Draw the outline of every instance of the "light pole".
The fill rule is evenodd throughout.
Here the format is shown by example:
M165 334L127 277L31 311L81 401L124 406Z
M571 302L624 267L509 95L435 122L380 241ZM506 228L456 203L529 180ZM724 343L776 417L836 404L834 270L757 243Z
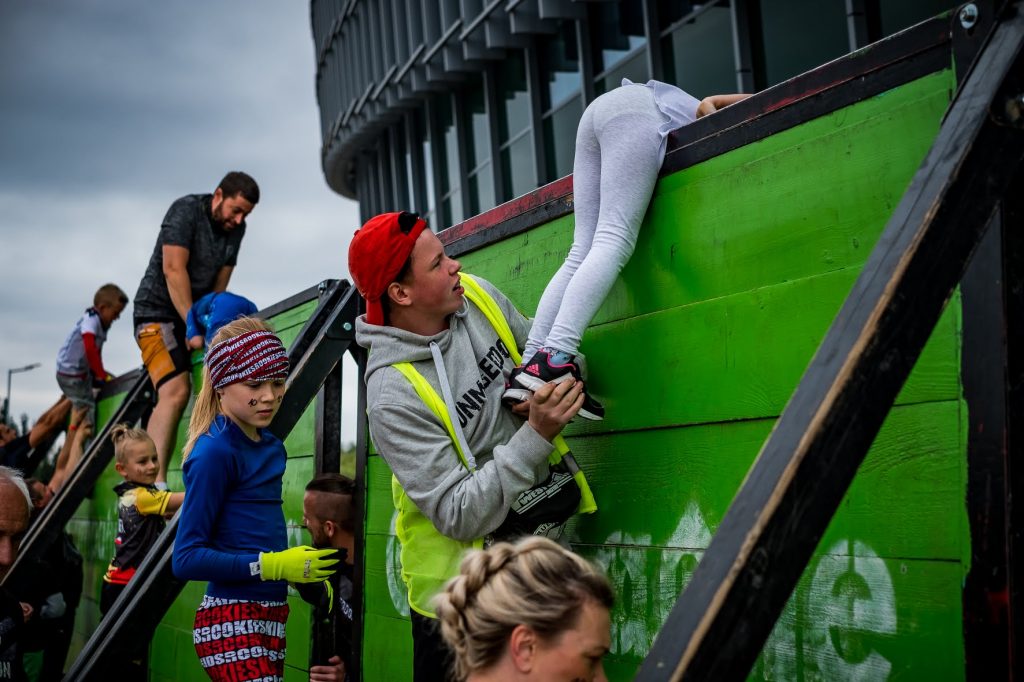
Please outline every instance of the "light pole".
M41 366L41 363L36 362L19 368L12 368L7 370L7 390L3 408L3 417L0 423L7 423L9 419L10 402L11 392L11 384L12 374L30 371Z

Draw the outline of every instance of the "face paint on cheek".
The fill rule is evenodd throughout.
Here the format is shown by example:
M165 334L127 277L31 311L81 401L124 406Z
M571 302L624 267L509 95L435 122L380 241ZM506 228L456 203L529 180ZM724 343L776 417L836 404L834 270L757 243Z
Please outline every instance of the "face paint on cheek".
M259 402L255 399L251 399L248 404L250 405L248 406L256 406L258 403Z

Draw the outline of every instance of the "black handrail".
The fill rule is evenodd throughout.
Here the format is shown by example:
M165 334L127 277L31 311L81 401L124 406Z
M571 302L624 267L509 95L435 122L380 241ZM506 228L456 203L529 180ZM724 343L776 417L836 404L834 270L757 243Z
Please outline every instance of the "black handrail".
M107 680L115 665L127 655L147 645L167 610L180 593L185 583L174 576L171 566L177 519L176 513L135 574L94 632L65 676L66 680ZM319 306L291 346L289 357L292 368L282 404L269 430L283 440L290 432L326 380L339 364L342 357L354 344L354 325L359 299L358 292L345 281L328 283Z

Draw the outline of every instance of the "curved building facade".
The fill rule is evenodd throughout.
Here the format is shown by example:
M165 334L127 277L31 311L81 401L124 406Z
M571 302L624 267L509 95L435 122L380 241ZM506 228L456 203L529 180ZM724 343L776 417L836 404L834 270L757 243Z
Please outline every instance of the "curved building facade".
M722 0L696 3L683 0L311 0L312 29L317 61L316 88L321 116L322 164L328 184L341 195L359 200L363 219L385 210L415 209L436 229L443 229L572 172L576 124L588 102L627 79L643 82L652 78L679 85L699 98L715 93L759 91L949 8L949 0Z

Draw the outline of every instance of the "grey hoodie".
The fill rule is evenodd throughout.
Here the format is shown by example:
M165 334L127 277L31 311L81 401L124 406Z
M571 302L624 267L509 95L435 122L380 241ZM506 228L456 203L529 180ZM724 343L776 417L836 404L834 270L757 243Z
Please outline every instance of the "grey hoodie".
M506 377L515 365L488 319L467 299L461 311L451 316L449 329L429 338L389 326L370 325L361 316L356 322L357 342L369 350L366 378L369 427L372 440L415 505L443 535L465 542L485 536L501 524L515 498L548 476L546 460L554 446L500 403ZM409 381L390 365L410 361L437 392L443 395L429 344L438 345L455 403L458 418L477 466L472 474L463 466L444 426L418 396ZM475 278L496 300L508 321L520 350L526 341L531 324L492 284Z

